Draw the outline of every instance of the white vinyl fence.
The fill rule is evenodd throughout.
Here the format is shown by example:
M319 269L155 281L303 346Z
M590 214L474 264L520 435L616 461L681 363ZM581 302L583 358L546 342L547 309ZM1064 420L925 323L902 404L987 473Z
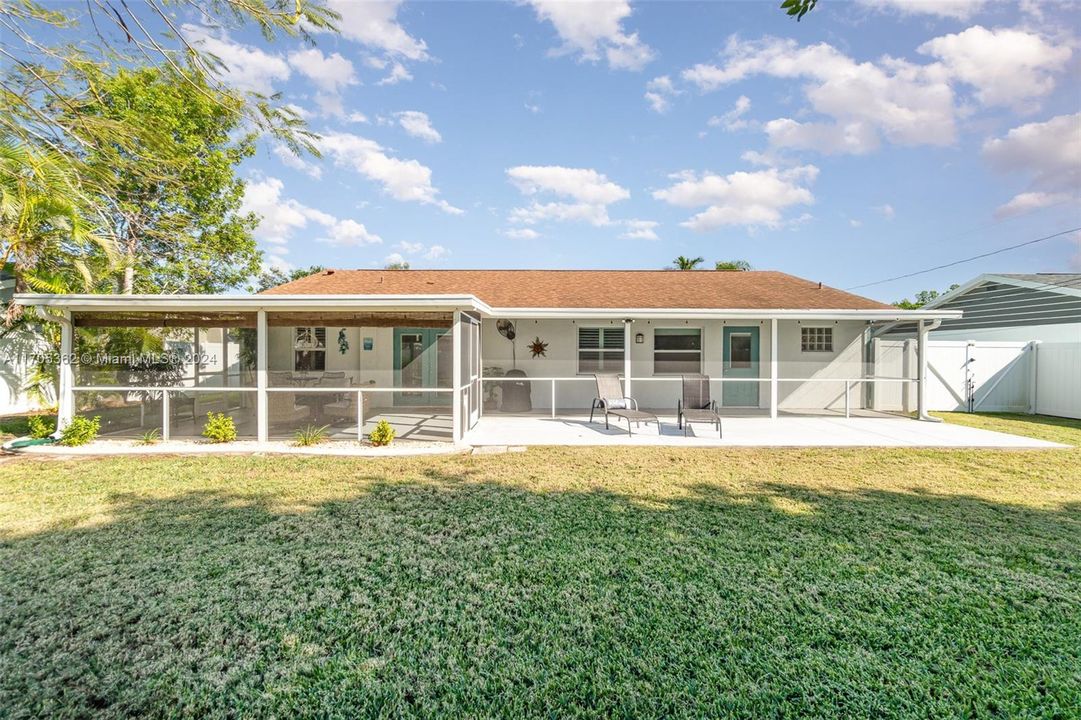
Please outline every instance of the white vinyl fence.
M930 341L928 345L928 409L944 411L989 412L1021 412L1081 418L1081 343ZM916 365L916 340L873 340L873 352L876 375L911 376ZM916 406L915 387L885 387L877 383L872 400L873 409L897 412L913 412Z

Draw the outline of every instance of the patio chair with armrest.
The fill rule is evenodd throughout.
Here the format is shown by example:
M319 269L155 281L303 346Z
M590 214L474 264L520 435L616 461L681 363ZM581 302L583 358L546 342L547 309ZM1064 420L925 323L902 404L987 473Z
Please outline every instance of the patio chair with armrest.
M594 374L597 386L597 395L592 402L590 419L592 423L595 410L603 410L605 419L605 428L609 430L609 415L626 419L628 423L628 435L632 434L632 424L639 424L643 422L653 422L657 424L659 432L660 426L659 421L655 414L639 410L637 401L633 398L624 395L618 375L614 373Z
M702 374L688 374L682 376L682 397L677 403L677 422L686 437L688 425L693 422L709 423L716 426L719 437L723 437L721 419L717 407L716 401L710 398L710 377Z

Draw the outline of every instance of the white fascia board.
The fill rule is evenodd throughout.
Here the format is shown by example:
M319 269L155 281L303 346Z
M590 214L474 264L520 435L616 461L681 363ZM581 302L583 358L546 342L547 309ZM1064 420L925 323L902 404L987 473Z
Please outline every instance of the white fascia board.
M127 295L71 294L63 295L26 293L15 295L14 301L20 305L62 308L75 311L130 312L148 311L159 312L205 311L248 312L263 310L274 312L313 310L335 311L366 310L378 311L421 310L429 311L466 309L489 312L488 306L473 295L269 295L247 296L205 295Z
M927 319L956 319L962 317L962 310L893 310L887 309L853 310L821 309L718 309L598 308L493 308L488 313L495 317L513 319L599 318L664 319L743 319L830 320L899 321Z

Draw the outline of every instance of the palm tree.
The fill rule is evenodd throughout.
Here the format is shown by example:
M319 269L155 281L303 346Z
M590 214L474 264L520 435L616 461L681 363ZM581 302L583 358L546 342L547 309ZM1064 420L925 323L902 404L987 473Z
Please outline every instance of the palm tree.
M695 270L699 264L704 263L704 257L688 258L681 255L673 260L674 269L681 270Z
M748 271L752 269L751 264L745 260L731 260L729 261L717 261L715 264L715 270L720 271Z

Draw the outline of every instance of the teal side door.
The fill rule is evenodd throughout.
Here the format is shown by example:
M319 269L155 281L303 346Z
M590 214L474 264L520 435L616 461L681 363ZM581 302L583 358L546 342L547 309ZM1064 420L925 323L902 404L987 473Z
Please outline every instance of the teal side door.
M733 327L725 326L723 330L723 378L760 378L759 359L759 327ZM759 382L722 382L722 405L729 407L757 407L759 403Z
M394 393L395 405L441 405L449 402L449 395L430 392L425 388L450 387L453 368L452 343L449 329L415 328L394 328L394 375L395 387L412 388L416 389Z

